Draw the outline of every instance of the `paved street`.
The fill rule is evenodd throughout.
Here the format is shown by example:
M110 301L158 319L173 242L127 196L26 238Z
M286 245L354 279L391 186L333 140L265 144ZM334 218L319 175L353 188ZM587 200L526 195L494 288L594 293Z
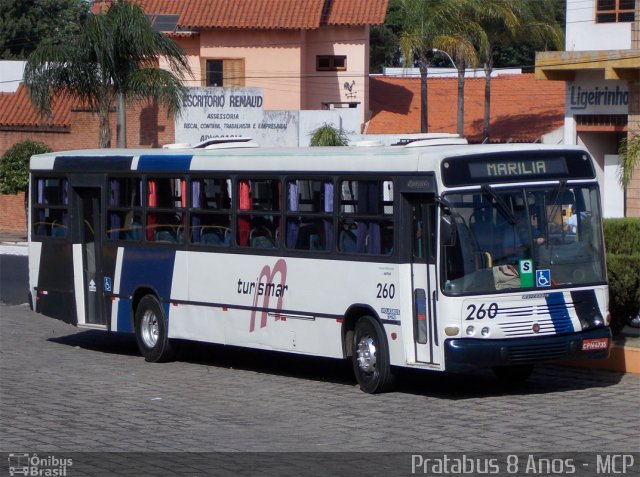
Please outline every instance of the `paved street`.
M536 370L529 383L510 388L498 385L490 373L448 376L413 372L402 372L399 389L394 393L372 396L358 390L348 366L340 362L199 344L183 352L176 363L148 364L139 356L133 338L82 330L31 312L26 305L10 306L0 304L0 452L155 451L236 451L315 452L319 451L378 452L579 452L640 452L640 376L548 366Z

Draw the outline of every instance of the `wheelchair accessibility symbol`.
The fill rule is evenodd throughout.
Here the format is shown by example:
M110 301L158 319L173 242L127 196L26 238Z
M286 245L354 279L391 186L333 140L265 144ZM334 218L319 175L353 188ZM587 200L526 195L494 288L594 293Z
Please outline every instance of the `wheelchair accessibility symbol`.
M112 287L111 278L109 277L104 277L104 289L106 292L110 292L112 291Z
M536 270L536 286L539 287L551 287L550 270L548 269L544 269L542 270Z

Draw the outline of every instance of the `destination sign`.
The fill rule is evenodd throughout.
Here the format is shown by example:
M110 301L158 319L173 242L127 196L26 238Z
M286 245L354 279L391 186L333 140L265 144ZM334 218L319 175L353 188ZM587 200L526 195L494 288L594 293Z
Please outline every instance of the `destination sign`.
M564 158L553 158L551 159L533 159L502 161L488 161L468 164L471 178L483 179L499 177L506 177L554 174L567 174L567 168Z
M595 172L591 160L585 152L577 150L565 150L563 151L530 151L517 153L503 152L458 157L445 159L442 164L442 177L445 185L450 186L475 185L479 184L536 180L565 179L595 179Z

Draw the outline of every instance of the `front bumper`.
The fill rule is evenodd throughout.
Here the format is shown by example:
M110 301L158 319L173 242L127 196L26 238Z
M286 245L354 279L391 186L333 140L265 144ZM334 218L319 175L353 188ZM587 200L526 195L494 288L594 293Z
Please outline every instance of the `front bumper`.
M608 359L611 342L611 333L608 327L564 335L509 339L486 339L463 338L447 339L444 344L445 350L445 365L447 370L459 371L471 368L478 368L540 363L544 361L587 358L592 359ZM606 348L597 348L602 345L606 337Z

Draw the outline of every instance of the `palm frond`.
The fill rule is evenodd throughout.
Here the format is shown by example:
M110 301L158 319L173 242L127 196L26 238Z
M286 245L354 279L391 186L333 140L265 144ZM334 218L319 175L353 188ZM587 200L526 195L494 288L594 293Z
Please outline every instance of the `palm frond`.
M640 167L640 132L630 132L627 137L621 141L619 149L619 159L620 163L619 174L619 182L623 188L627 188L631 181L637 168Z

